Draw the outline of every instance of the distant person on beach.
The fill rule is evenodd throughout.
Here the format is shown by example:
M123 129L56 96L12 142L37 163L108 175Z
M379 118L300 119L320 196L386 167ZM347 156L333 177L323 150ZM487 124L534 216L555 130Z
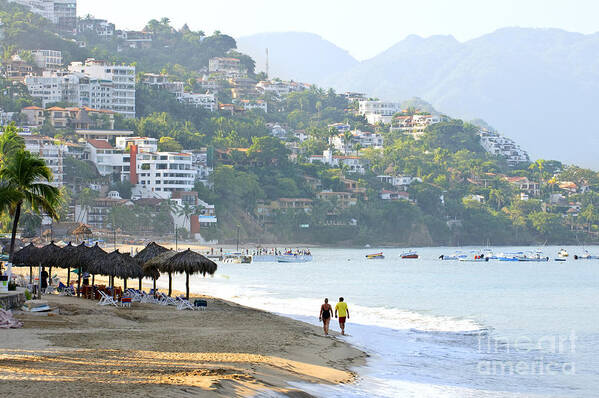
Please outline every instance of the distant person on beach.
M332 308L330 304L328 302L328 298L324 298L324 304L321 305L319 320L323 322L323 327L325 336L326 335L328 335L329 329L329 325L332 314Z
M339 323L341 330L342 335L345 335L344 331L346 319L349 319L350 316L348 308L347 303L344 302L344 298L340 296L339 301L336 305L335 310L335 315L336 319L338 316Z
M41 287L42 291L46 291L44 290L47 289L48 285L48 279L49 275L45 268L42 268L41 277Z

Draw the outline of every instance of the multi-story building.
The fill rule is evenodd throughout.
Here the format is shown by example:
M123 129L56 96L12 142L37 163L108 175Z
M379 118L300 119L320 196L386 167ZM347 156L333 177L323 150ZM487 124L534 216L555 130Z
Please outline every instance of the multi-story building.
M211 112L216 111L217 107L217 103L216 98L214 94L206 93L203 94L199 93L183 93L180 101L194 106L197 108L202 108Z
M111 209L114 207L127 206L133 206L133 202L126 199L122 199L117 191L110 191L105 198L96 199L91 205L83 205L77 204L75 207L75 221L89 225L93 229L107 228L111 225L112 221L110 217Z
M115 35L115 25L103 19L87 18L78 20L77 29L78 34L87 34L91 33L99 38L107 40L112 39Z
M279 97L282 97L292 92L303 91L310 87L309 85L302 83L295 82L291 81L270 80L268 81L261 81L256 84L256 88L261 94L269 93L273 94Z
M99 109L109 109L121 114L129 118L135 118L135 66L121 65L110 64L104 61L98 61L94 59L88 59L85 63L77 62L72 63L69 67L69 71L82 74L89 79L86 84L80 83L80 106L87 106ZM89 104L85 103L84 98Z
M45 161L46 165L51 169L53 177L51 184L54 186L59 187L63 185L63 176L64 178L63 163L64 157L67 152L67 148L64 144L60 143L49 137L37 136L33 135L19 134L25 140L25 149L33 154L38 156Z
M59 29L66 33L76 34L77 28L76 0L8 0L9 2L13 2L24 6L29 7L30 11L43 17L49 20L53 23L57 25Z
M221 73L229 75L239 75L245 72L243 67L239 59L235 58L225 57L214 57L209 60L209 64L208 69L209 73Z
M93 162L101 176L118 175L121 182L129 180L130 164L130 154L121 149L114 148L108 141L96 139L88 139L85 150L87 155L87 159Z
M63 62L62 55L61 51L53 50L45 50L40 49L36 50L32 50L31 53L33 57L35 63L37 67L46 70L55 70L61 67Z
M41 99L43 108L45 107L50 103L59 102L63 100L63 78L45 71L42 76L29 76L25 77L25 84L27 87L29 93L32 97Z
M4 126L8 124L13 120L15 113L16 112L5 112L1 107L0 110L0 126Z
M39 127L43 126L45 120L44 109L36 106L29 106L22 109L21 113L25 118L27 126L34 127Z
M148 32L140 31L124 31L120 30L116 32L119 39L123 40L125 44L126 48L139 49L146 49L151 47L153 40L152 34ZM120 45L117 51L122 51L123 49Z
M528 153L520 148L514 141L497 133L482 129L478 133L481 145L488 153L505 158L509 166L514 166L520 163L531 162Z
M342 209L346 209L357 204L357 199L353 197L352 193L348 192L335 192L327 190L320 192L316 195L318 199L331 202L335 204L337 208Z
M184 83L180 81L171 81L168 75L149 73L145 73L142 78L141 84L154 88L167 91L174 94L177 99L181 101L183 97L184 93Z
M359 100L359 114L364 116L370 124L376 124L380 123L387 124L391 122L393 115L401 110L401 103L389 102L375 100Z
M368 132L364 132L356 130L351 133L351 136L347 137L343 133L329 138L329 143L337 150L344 154L348 154L353 152L357 152L357 148L375 148L379 149L383 147L383 136L379 134Z
M366 173L366 169L364 165L364 160L359 157L355 156L334 156L332 150L325 150L322 155L313 155L308 159L309 163L315 163L319 162L333 167L345 167L348 171L353 173L364 174Z
M262 111L266 113L268 108L267 107L267 102L263 100L251 100L243 99L245 100L240 100L236 103L242 106L244 110L249 111L256 109L262 110Z
M390 132L400 132L411 135L416 139L420 138L428 126L441 122L445 119L440 115L426 113L428 114L416 114L410 115L404 114L396 116L391 122Z
M422 183L423 181L421 178L404 175L393 175L395 176L387 175L378 175L377 178L383 183L389 184L395 187L400 188L404 190L410 185L415 182L419 182Z

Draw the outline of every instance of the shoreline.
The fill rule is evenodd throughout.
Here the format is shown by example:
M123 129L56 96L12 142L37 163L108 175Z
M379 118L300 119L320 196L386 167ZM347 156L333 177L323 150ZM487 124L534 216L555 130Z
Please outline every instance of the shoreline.
M19 313L15 316L24 322L24 329L0 330L0 379L12 394L26 396L33 391L46 390L52 396L79 393L104 396L131 395L177 396L185 392L200 396L251 396L266 390L290 396L311 396L305 392L292 387L289 382L304 382L320 384L343 384L355 382L357 375L353 369L365 365L367 354L344 341L322 335L322 328L292 318L245 306L218 298L194 294L208 300L208 311L178 311L173 307L135 303L131 309L98 306L96 301L52 295L42 297L61 310L61 315L47 316ZM58 270L61 277L65 270Z

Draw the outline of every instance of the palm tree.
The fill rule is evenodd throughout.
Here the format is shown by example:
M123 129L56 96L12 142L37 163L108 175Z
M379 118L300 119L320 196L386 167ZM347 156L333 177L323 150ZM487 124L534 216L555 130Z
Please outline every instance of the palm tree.
M21 150L24 150L25 146L23 138L17 135L18 130L14 123L12 123L5 127L3 133L0 137L0 168L2 168L4 164L5 160L10 159L12 155Z
M2 202L1 207L13 209L13 223L9 256L11 261L14 251L15 239L22 207L25 203L36 213L44 212L52 218L58 218L57 210L59 206L61 197L59 189L49 184L52 180L52 173L43 160L29 152L21 150L15 153L4 165L0 172L0 180L2 196Z

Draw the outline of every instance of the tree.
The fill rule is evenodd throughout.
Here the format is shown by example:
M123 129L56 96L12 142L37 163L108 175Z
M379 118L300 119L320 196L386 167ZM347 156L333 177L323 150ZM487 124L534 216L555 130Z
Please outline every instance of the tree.
M18 136L18 130L13 122L9 125L4 127L4 131L0 138L0 168L3 167L6 160L9 159L17 152L25 149L24 141L22 137Z
M158 145L158 150L164 152L179 152L183 150L183 149L182 145L173 138L168 136L165 136L160 138Z
M51 185L52 173L43 160L26 151L20 150L12 156L0 171L0 184L7 190L6 194L11 197L10 202L2 205L14 209L13 222L9 255L11 260L14 253L14 245L22 207L25 204L29 205L34 213L45 212L48 216L58 219L57 209L61 198L59 189Z

